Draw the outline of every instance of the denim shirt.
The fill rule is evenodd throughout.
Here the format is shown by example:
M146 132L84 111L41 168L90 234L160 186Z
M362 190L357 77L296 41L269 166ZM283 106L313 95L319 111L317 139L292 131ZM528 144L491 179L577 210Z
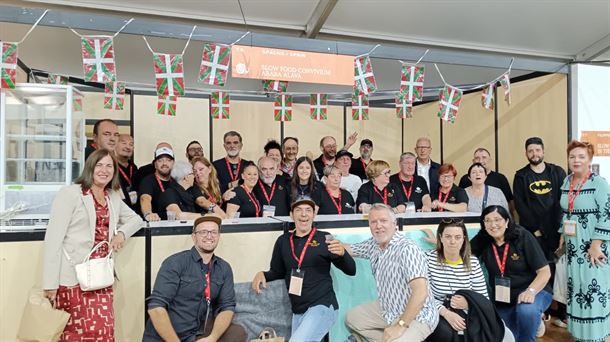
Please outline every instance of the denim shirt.
M167 310L172 326L181 341L192 341L199 332L201 326L206 317L207 305L204 294L205 289L207 285L205 276L208 270L208 265L202 263L202 258L194 247L188 250L170 256L163 262L157 275L153 291L148 302L148 310L162 306ZM212 319L218 313L226 310L235 311L235 296L233 274L230 265L221 258L214 255L211 261L212 266L211 275L211 302L210 315L207 319ZM149 318L146 324L143 341L162 341Z

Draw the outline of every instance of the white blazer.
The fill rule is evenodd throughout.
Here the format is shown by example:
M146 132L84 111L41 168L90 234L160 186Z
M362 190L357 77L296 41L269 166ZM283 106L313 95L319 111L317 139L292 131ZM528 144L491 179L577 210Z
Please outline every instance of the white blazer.
M94 246L95 236L96 215L93 194L83 195L80 184L75 184L62 188L57 194L53 202L48 225L45 233L43 258L43 277L42 281L43 289L57 289L60 285L73 286L78 283L75 270L63 253L64 248L75 265L81 263ZM108 190L110 240L112 240L115 231L123 232L126 239L130 237L143 226L143 220L121 200L121 191Z

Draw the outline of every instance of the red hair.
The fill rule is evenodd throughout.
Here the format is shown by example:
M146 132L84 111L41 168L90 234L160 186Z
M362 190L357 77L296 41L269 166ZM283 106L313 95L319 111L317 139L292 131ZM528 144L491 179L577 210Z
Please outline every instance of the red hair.
M451 172L455 178L457 175L457 171L455 167L451 164L450 163L446 163L441 165L438 172L439 176L446 173Z
M569 154L573 149L578 148L584 148L587 152L588 155L590 159L592 159L594 155L594 148L592 144L588 142L582 142L577 140L573 140L568 144L567 148L567 152L568 156Z

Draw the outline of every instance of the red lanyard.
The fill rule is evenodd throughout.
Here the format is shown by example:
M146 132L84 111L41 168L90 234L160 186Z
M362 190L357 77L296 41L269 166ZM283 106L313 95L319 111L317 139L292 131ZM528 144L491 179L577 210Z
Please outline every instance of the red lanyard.
M412 177L408 193L405 187L403 180L401 175L399 173L399 178L401 182L402 188L408 202L409 200L410 202L410 198L412 191L413 185L415 178L416 177Z
M449 191L446 195L443 200L441 200L443 192L439 189L439 192L438 201L442 202L444 204L446 203L448 198L451 191ZM438 207L438 211L441 212L445 210L441 207Z
M269 196L262 181L259 180L259 185L266 199L268 204L271 205L271 200L273 199L274 193L276 186L277 183L274 182L274 183L271 190L271 195Z
M207 285L204 291L204 295L206 300L209 306L211 299L211 278L212 266L213 260L210 260L210 262L208 266L208 271L205 276L206 280L206 285Z
M503 256L503 260L500 260L497 248L493 243L492 247L498 267L502 277L504 276L504 275L506 264L509 248L509 244L507 243L504 248Z
M242 185L242 187L247 195L250 199L255 207L256 213L256 217L259 217L260 208L260 204L256 198L250 194L244 185Z
M119 171L123 178L127 181L129 186L133 185L132 184L133 169L133 165L130 165L129 168L129 178L127 175L120 166L118 167Z
M366 170L367 165L363 160L361 157L360 160L362 164L364 170Z
M316 231L316 230L315 226L310 233L306 243L303 247L302 252L301 250L300 258L297 258L296 253L295 255L294 238L294 232L292 233L290 237L290 242L293 258L298 262L297 269L300 270L306 251Z
M162 193L166 192L165 191L164 187L161 180L160 180L159 176L155 173L155 177L157 181Z
M227 157L225 157L226 166L230 177L231 179L231 181L236 181L238 178L240 173L241 163L241 157L238 161L236 173L235 175L233 174L231 166L229 161Z
M339 215L343 214L342 213L342 203L341 198L342 198L341 194L341 190L339 188L338 204L335 200L335 199L327 187L326 190L333 203L336 208Z
M373 188L376 193L381 197L383 198L383 203L387 205L388 200L387 187L384 188L383 195L378 191L377 187L373 185Z
M589 178L591 174L590 172L589 172L580 185L575 194L574 193L574 175L572 175L568 196L568 211L570 216L571 216L574 209L574 204L575 200L579 195L581 190L586 182Z

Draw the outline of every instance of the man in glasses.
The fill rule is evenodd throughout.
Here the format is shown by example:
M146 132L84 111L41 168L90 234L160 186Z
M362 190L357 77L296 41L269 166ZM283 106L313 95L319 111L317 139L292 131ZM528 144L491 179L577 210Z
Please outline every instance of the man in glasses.
M186 156L189 162L191 162L193 158L198 157L203 157L204 155L203 148L201 144L198 141L194 140L189 143L186 148Z
M213 254L220 238L221 218L212 214L195 219L191 235L194 245L190 250L182 251L167 258L162 264L157 275L153 291L148 302L149 319L146 324L143 341L205 341L209 340L230 342L246 340L246 332L240 325L231 324L236 304L232 268L226 261Z
M416 140L415 152L417 156L416 163L416 175L422 176L426 181L430 193L436 193L439 185L439 178L438 171L441 165L431 160L431 150L432 152L431 140L427 137L421 137Z

